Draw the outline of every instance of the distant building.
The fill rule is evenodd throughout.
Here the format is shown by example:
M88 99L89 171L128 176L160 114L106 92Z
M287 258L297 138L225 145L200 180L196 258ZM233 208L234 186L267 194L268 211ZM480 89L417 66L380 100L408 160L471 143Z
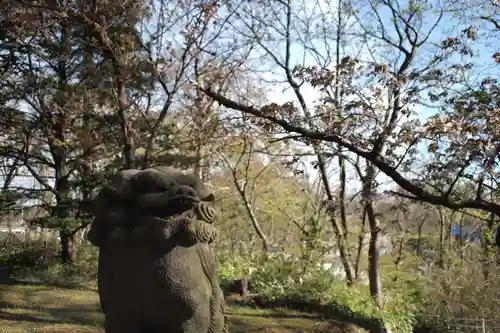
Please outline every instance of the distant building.
M457 239L461 239L465 241L477 244L481 244L483 236L482 229L479 225L464 225L456 224L452 226L451 233L452 237Z
M38 206L31 206L19 204L10 208L8 214L0 217L0 234L5 234L7 233L12 234L22 239L28 236L31 237L39 237L43 235L51 237L55 232L46 228L42 228L41 226L33 225L29 223L29 219L45 216L49 213Z

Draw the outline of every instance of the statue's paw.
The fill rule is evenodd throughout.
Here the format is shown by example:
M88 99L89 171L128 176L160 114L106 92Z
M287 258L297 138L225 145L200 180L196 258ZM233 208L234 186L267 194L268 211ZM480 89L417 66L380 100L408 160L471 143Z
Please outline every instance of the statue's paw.
M169 235L174 238L183 246L189 247L193 245L197 242L196 235L196 230L192 222L192 220L184 216L174 218L170 225L166 225L164 229L164 233L165 237Z
M196 208L195 206L195 211L197 219L203 221L207 223L213 223L215 218L215 210L212 205L206 202L200 201L202 202L197 203Z
M196 235L197 233L197 228L194 221L189 221L189 222L185 224L185 227L183 231L187 234L192 235Z
M216 239L217 235L217 230L210 224L206 222L201 221L197 221L197 223L193 224L195 231L197 241L204 243L211 243Z
M191 234L193 238L196 231L192 225L192 220L185 216L179 216L175 217L166 219L159 218L155 218L154 228L155 230L154 234L161 240L165 241L180 236L185 240L191 241Z

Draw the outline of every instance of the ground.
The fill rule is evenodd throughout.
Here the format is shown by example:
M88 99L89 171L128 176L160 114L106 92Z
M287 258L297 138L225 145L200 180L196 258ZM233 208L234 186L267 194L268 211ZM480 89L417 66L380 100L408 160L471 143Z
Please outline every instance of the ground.
M98 303L98 296L94 286L83 286L77 289L44 285L10 284L0 284L0 332L19 333L103 333L102 325L103 319ZM272 310L266 310L240 305L235 302L230 302L228 309L229 328L231 333L256 332L281 333L332 332L353 332L352 327L336 321L323 319L319 316L282 309Z

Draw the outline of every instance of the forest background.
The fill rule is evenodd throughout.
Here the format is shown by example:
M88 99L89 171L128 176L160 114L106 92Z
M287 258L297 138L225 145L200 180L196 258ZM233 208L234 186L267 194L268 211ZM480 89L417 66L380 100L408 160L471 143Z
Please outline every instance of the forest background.
M500 193L500 88L498 84L500 57L500 7L496 0L375 0L319 0L119 1L1 1L0 23L0 133L1 189L0 213L6 236L0 257L7 274L33 274L42 279L95 278L96 252L82 237L91 219L90 205L100 185L119 168L142 168L159 162L195 172L217 192L218 225L221 231L216 246L222 278L229 280L250 276L256 291L270 300L283 299L332 304L346 313L376 318L384 325L405 333L426 325L437 327L457 317L497 318L499 297ZM29 228L20 241L9 236L18 225Z

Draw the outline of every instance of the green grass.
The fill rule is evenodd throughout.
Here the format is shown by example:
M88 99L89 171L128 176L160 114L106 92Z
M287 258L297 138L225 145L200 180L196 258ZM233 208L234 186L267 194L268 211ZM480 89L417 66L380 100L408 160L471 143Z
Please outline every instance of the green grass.
M94 285L86 285L76 289L43 285L10 285L0 284L0 332L15 333L102 333L103 316L99 309L97 292ZM235 333L251 332L285 333L327 332L350 333L359 332L358 328L352 325L332 320L322 319L320 316L282 309L271 310L259 309L242 305L234 301L228 300L229 305L227 310L230 332Z

